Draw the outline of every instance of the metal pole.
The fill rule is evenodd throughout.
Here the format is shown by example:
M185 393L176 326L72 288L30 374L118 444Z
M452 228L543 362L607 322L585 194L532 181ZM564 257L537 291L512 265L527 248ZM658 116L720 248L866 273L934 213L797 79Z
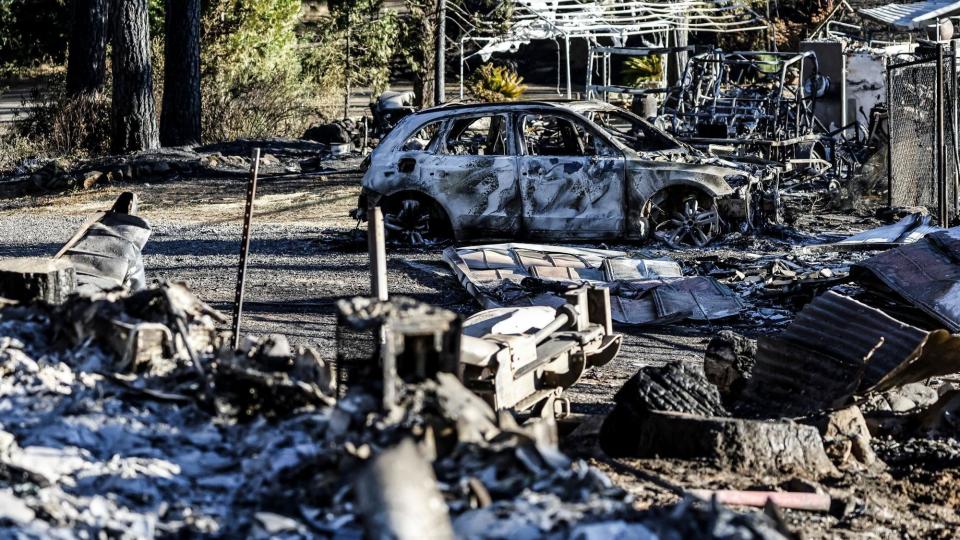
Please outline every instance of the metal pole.
M570 40L568 36L565 36L565 49L566 71L566 89L567 99L572 99L572 86L571 71L570 48Z
M351 35L350 14L349 7L347 7L346 18L347 18L346 31L345 68L344 66L345 85L344 108L344 114L343 118L346 119L349 117L349 103L351 95L351 55L350 51L351 45Z
M437 0L437 28L436 37L435 86L435 104L439 105L445 102L445 54L446 36L445 32L446 20L446 0Z
M381 301L388 301L386 258L385 249L385 233L381 206L371 206L368 210L368 244L371 273L371 296Z
M892 161L892 141L893 143L892 114L894 105L892 99L892 67L889 59L885 59L886 72L887 116L888 133L887 140L887 154L888 198L888 208L893 208L893 184Z
M937 70L936 83L936 104L935 108L936 114L936 164L938 203L938 220L941 227L948 227L946 179L945 148L945 111L944 102L943 47L942 43L937 43L937 53L936 66Z
M252 155L251 173L248 186L244 217L240 256L235 297L234 312L232 329L233 333L233 348L237 349L239 345L242 308L247 260L249 250L254 201L256 196L256 192L260 157L260 148L253 148Z
M464 98L464 40L465 39L461 38L460 43L460 50L459 81L459 99L462 101Z

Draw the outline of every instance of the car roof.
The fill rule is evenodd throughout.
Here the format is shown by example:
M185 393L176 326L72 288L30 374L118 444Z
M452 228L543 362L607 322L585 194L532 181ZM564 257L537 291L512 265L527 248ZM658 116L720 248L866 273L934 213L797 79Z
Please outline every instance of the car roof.
M584 107L595 106L601 107L609 104L597 101L573 100L529 100L526 101L492 102L484 103L455 103L445 104L421 110L416 114L443 113L457 113L494 110L507 111L542 108L553 108L574 111L583 110Z

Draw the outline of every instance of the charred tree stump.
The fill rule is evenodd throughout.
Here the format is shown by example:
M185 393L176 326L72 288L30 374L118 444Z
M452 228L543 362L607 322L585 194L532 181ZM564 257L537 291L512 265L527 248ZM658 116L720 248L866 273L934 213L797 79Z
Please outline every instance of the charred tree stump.
M97 93L105 86L107 26L109 9L109 0L73 0L73 16L70 36L66 83L68 92L75 95L79 94L86 95Z
M41 300L50 303L61 303L73 292L75 285L75 274L73 266L69 261L58 259L28 258L0 259L0 297L23 302L30 302L36 300Z
M111 16L113 21L112 28L113 57L112 61L113 81L112 115L112 151L119 153L159 148L159 142L155 110L150 52L150 38L147 0L114 0Z
M200 0L167 0L165 20L166 35L165 42L165 69L163 99L160 122L160 141L163 146L181 146L199 143L201 134L200 51Z

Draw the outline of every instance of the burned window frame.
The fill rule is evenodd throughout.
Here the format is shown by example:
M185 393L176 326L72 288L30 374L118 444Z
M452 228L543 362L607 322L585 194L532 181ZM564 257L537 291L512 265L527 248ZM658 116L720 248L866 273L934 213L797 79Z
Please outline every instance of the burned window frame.
M447 117L443 122L442 131L436 142L439 146L434 153L445 156L482 158L511 157L518 156L514 142L512 139L514 135L513 119L513 115L506 111L495 111L497 112L477 113L472 113ZM476 120L482 118L491 118L498 116L502 117L505 121L504 132L506 139L504 147L505 151L503 154L456 154L448 151L447 144L453 125L457 122L465 120Z
M547 157L570 158L624 158L622 144L615 141L601 130L596 129L593 123L587 118L558 109L544 110L537 109L520 111L513 114L513 129L517 147L516 152L517 157L529 157L538 158ZM585 153L578 155L569 155L547 156L529 153L526 144L526 139L523 132L524 119L529 116L550 116L562 118L571 122L575 126L579 125L585 131L600 139L610 150L610 154L596 153Z
M436 118L424 122L411 131L407 137L401 140L399 144L395 149L399 152L420 152L436 154L436 147L444 133L447 120L443 118ZM433 136L425 147L421 149L407 149L406 144L422 131L434 124L438 124L437 133Z

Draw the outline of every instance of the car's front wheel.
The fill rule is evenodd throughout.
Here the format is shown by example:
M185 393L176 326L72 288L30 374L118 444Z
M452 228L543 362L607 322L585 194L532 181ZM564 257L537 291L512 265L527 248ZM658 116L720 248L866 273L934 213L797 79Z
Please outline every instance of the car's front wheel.
M384 223L388 240L406 245L419 246L437 244L450 238L450 231L442 211L429 201L425 201L414 197L400 197L385 202L382 206Z
M685 189L660 191L648 201L646 211L654 236L673 248L688 247L703 247L716 238L720 230L720 219L715 199L702 191Z

